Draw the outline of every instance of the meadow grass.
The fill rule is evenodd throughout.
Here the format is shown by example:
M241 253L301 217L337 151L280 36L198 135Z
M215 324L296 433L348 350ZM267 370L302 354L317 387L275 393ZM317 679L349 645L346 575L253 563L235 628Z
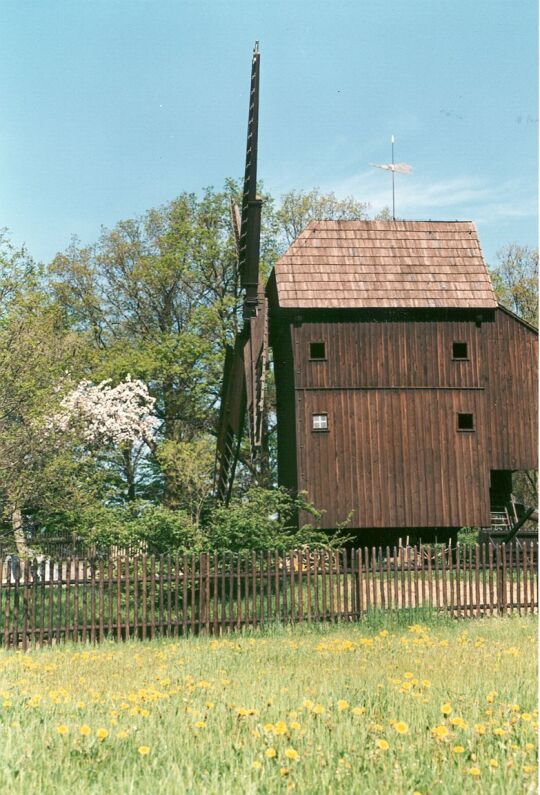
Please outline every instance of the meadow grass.
M78 645L0 654L0 791L12 793L182 793L368 793L531 793L536 791L536 671L537 621L532 615L463 622L441 619L428 612L401 611L391 616L375 613L359 624L280 627L217 638L168 639L94 647Z

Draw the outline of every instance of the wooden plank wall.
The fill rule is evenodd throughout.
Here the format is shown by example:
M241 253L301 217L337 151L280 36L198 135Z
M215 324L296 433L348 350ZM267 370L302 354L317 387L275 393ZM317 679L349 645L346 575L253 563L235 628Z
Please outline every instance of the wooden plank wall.
M520 321L500 309L496 314L496 324L486 324L486 358L488 370L489 385L487 414L489 427L491 469L522 470L537 469L538 462L538 335Z
M354 511L351 527L434 527L489 526L489 489L490 469L532 469L535 464L535 395L534 350L537 344L536 334L502 311L495 312L495 322L408 321L372 322L307 322L291 328L294 356L298 469L298 489L307 491L314 504L325 511L324 526L333 527ZM311 428L312 413L328 412L329 433L314 433ZM472 433L457 431L457 412L474 413L475 429ZM325 341L326 361L309 361L309 342ZM452 357L452 342L468 342L469 361L455 361Z
M472 526L489 526L489 470L482 466L480 451L485 444L483 424L478 421L484 404L482 391L356 389L327 392L299 391L297 414L299 431L307 441L299 451L299 488L307 490L311 500L317 507L325 509L324 526L333 527L345 520L352 508L351 527L384 528L457 527L463 525L465 516ZM473 433L456 431L456 415L458 411L473 412L479 425ZM311 432L312 413L328 411L329 432Z
M296 388L411 386L420 387L480 387L485 385L485 323L478 329L474 322L434 322L409 320L402 322L307 322L293 329L295 354ZM309 361L309 343L320 340L326 343L327 361ZM470 361L452 361L452 342L468 342Z

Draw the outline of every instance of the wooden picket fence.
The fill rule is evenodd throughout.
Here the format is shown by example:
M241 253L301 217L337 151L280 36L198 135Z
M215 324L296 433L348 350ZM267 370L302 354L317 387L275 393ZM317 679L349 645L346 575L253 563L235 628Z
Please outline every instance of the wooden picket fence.
M452 546L429 545L343 550L300 550L284 555L267 552L238 556L219 554L172 556L112 556L107 559L72 558L60 560L47 559L19 561L13 558L0 559L0 614L3 618L0 645L24 649L63 642L95 643L107 639L152 638L163 635L185 636L191 633L217 634L278 621L284 623L358 621L369 611L425 608L445 612L458 618L537 612L538 558L536 541L510 543Z

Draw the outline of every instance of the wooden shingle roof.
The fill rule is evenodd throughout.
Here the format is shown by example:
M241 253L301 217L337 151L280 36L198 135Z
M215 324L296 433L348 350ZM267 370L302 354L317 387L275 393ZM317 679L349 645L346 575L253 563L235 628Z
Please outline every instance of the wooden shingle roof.
M276 265L275 272L279 306L285 308L497 308L497 301L484 260L474 224L470 222L409 221L312 221L299 236Z

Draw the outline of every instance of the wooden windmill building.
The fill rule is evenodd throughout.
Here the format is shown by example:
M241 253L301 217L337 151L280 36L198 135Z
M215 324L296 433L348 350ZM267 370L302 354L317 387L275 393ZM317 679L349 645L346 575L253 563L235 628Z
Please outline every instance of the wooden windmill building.
M468 526L489 527L491 509L510 500L512 471L532 469L537 466L536 417L536 365L537 333L534 329L498 305L472 222L369 221L315 221L306 228L277 265L268 286L276 384L280 483L294 490L306 490L314 504L325 511L323 523L330 529L350 517L351 527L381 531L416 529L428 533Z
M245 291L244 327L227 355L218 434L216 491L224 501L230 496L246 413L253 460L261 453L264 423L264 379L268 342L272 348L276 386L279 484L304 493L323 514L322 525L330 530L346 520L364 536L380 540L413 531L426 538L435 533L440 537L464 526L489 527L491 511L510 501L513 472L537 467L537 330L498 304L472 222L396 221L312 221L276 265L264 292L258 274L261 203L255 196L259 67L257 47L253 59L244 198L238 226L240 274Z

